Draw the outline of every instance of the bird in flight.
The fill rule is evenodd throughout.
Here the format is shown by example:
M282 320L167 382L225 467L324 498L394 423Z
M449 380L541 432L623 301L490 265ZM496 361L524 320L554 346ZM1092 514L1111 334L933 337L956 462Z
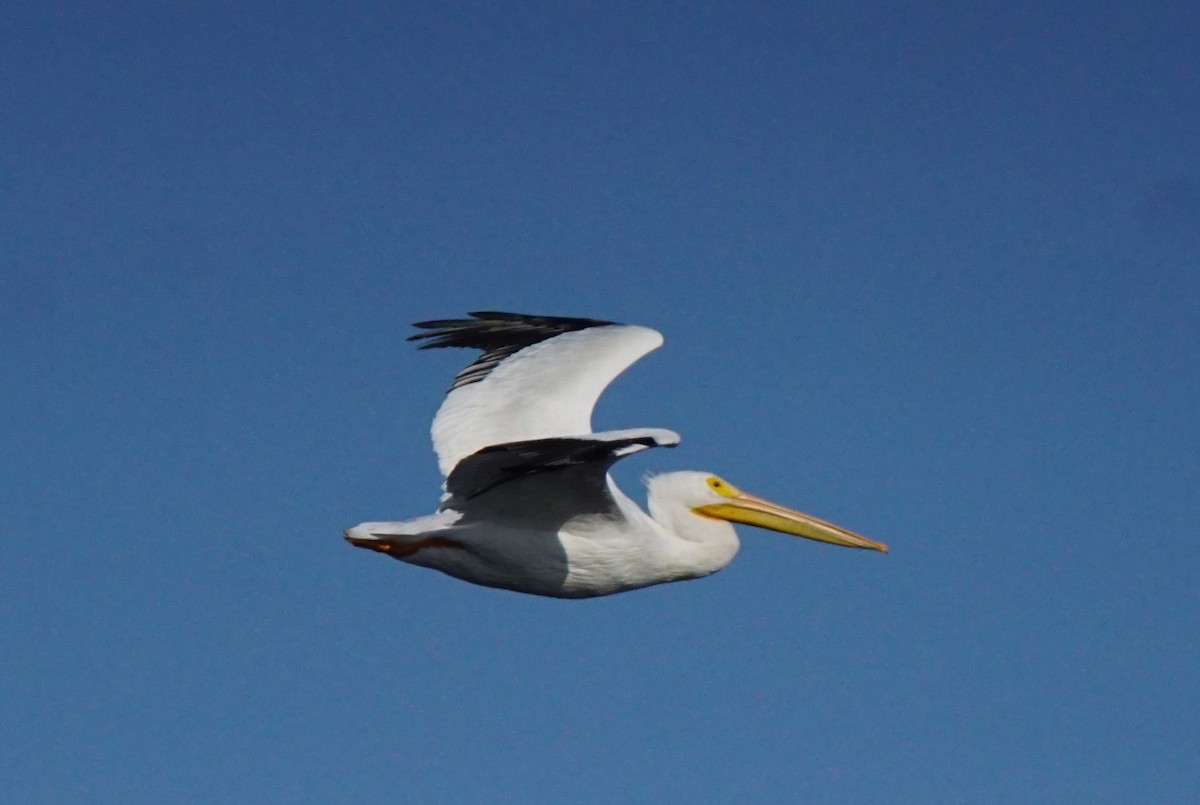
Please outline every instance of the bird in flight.
M432 442L446 482L436 513L400 522L366 522L345 531L349 544L480 585L557 598L590 598L709 575L729 565L740 547L733 523L745 524L841 546L887 552L888 547L820 519L752 496L712 473L688 471L659 474L648 479L648 513L625 495L608 473L616 461L649 448L677 446L681 437L672 431L652 427L592 433L591 413L601 393L618 374L664 342L660 333L649 328L593 319L476 311L467 318L418 322L421 332L409 338L423 349L453 347L482 350L482 354L457 375L432 424Z

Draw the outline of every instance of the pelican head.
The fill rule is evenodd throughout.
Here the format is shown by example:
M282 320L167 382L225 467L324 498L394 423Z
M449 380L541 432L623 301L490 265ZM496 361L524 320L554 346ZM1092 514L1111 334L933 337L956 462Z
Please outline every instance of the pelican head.
M672 521L681 537L687 531L695 531L698 524L692 519L690 528L678 517L680 504L691 515L705 520L744 524L846 547L889 552L886 544L871 540L831 523L744 492L717 475L701 472L675 472L652 477L649 481L649 506L654 519Z

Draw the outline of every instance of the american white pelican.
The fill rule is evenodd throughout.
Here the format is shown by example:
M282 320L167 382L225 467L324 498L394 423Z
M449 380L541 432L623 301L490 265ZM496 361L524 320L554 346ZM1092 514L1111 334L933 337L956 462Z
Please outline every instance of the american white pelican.
M621 491L607 473L616 460L651 447L676 447L680 436L665 429L636 429L591 433L590 415L602 390L633 362L662 344L662 335L651 329L598 320L475 311L470 318L419 322L421 348L467 347L484 353L457 375L432 425L432 441L445 480L442 500L435 514L401 522L366 522L344 532L350 544L481 585L558 598L596 597L661 583L704 577L724 568L738 552L739 542L732 523L743 523L847 547L888 551L886 546L819 519L749 495L718 476L703 472L671 472L648 480L648 515Z

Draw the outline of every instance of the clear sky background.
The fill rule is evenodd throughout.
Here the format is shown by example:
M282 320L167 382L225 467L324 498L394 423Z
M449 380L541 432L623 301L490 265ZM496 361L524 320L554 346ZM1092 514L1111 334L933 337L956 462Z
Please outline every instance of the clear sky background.
M1200 6L1194 2L816 3L92 3L6 2L0 12L0 699L0 798L7 802L971 802L1200 802ZM466 353L419 353L403 341L412 321L479 309L600 317L657 327L668 341L616 383L597 409L597 427L672 427L684 444L623 461L617 477L639 500L645 472L698 468L891 544L890 557L745 530L739 559L712 578L577 603L482 589L345 546L343 527L432 512L439 485L427 425Z

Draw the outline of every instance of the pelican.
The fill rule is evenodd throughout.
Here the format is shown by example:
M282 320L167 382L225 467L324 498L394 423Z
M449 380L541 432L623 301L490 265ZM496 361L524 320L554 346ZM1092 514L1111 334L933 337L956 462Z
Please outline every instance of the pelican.
M681 437L671 430L652 428L592 432L591 415L598 397L616 376L664 342L656 330L602 320L474 311L469 318L417 322L422 332L409 337L423 349L453 347L483 350L482 354L456 376L432 424L431 435L445 487L436 513L400 522L366 522L345 531L348 543L476 584L542 596L573 599L603 596L663 583L705 577L728 566L740 548L733 522L847 547L888 552L888 547L825 521L748 494L715 474L693 471L664 473L648 478L648 514L621 491L608 473L616 461L649 448L677 446Z

